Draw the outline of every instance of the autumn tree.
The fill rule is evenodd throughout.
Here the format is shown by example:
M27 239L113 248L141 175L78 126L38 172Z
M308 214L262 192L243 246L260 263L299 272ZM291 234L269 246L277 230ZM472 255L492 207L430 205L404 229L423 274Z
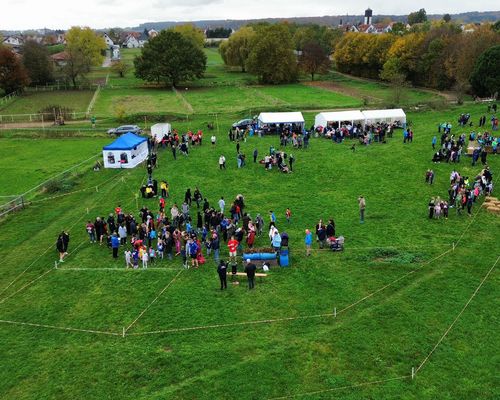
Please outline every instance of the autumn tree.
M170 30L177 32L181 34L186 38L190 40L197 46L200 48L203 48L205 43L205 36L203 31L195 26L191 24L184 24L180 25L177 25Z
M251 43L251 50L246 63L248 71L258 76L261 83L277 84L291 82L297 80L297 62L295 54L293 52L293 44L291 35L287 26L283 24L276 24L263 27L257 30L256 34Z
M28 74L20 59L13 50L5 46L0 46L0 88L4 90L4 92L8 94L16 91L22 89L30 83Z
M498 45L490 48L483 53L477 60L474 66L474 68L471 74L470 81L474 93L479 96L491 96L500 92L500 45Z
M162 83L175 87L178 83L191 80L202 77L206 67L207 58L203 50L191 39L180 33L173 30L167 30L159 33L156 37L149 40L143 47L139 56L134 59L135 71L136 77L151 82Z
M116 60L118 61L113 61L110 68L112 72L116 74L120 77L124 77L130 69L130 65L124 61L122 60Z
M320 73L327 73L330 66L330 60L327 54L320 44L314 41L310 41L303 46L302 53L299 58L299 66L302 71L310 75L313 82L315 74Z
M410 13L407 18L408 24L413 25L419 23L423 23L427 21L427 17L426 10L423 8L418 11Z
M53 81L54 78L53 73L53 64L50 59L47 47L40 44L34 41L28 41L23 45L22 54L22 61L32 83L43 85Z
M231 66L240 67L242 72L245 72L247 59L251 49L251 45L252 41L255 36L255 31L250 27L242 27L237 31L226 41L220 44L219 51L223 60L226 65Z
M67 55L66 64L63 68L63 72L76 88L78 77L83 78L91 69L91 67L101 65L104 59L103 53L106 49L106 45L104 39L89 28L73 27L65 34L66 42L66 47L65 51Z

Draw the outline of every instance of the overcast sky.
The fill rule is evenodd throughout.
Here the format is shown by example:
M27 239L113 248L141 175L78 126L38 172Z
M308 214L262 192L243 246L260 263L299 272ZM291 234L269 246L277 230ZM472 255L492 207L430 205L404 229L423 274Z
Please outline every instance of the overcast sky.
M248 19L268 17L294 17L351 14L363 14L366 7L372 8L375 14L406 14L420 8L425 8L428 14L439 13L456 13L470 11L494 11L499 9L498 0L427 0L413 1L403 0L397 1L385 0L381 1L365 0L316 0L312 1L298 0L125 0L2 0L0 16L0 30L16 30L42 28L57 28L66 29L74 25L89 26L96 28L136 26L144 22L165 21L179 21L209 19Z

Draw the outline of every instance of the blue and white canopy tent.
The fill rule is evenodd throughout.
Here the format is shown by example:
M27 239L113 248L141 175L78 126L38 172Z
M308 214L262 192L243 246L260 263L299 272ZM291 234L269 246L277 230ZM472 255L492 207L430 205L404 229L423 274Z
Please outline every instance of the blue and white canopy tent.
M129 132L119 137L112 143L103 147L103 152L104 168L134 168L148 158L148 147L147 138L139 136Z

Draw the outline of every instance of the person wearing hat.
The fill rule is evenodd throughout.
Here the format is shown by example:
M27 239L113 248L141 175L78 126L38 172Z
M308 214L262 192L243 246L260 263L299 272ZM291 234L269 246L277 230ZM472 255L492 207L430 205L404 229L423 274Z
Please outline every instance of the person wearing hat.
M247 275L249 289L253 289L255 286L255 280L256 264L252 263L250 259L247 259L246 262L245 271Z

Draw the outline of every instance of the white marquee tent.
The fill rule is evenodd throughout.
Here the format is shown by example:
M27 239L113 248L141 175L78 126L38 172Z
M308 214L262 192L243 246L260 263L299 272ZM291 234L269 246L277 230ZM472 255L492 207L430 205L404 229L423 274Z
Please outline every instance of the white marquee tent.
M170 133L171 131L171 124L167 123L158 123L151 126L151 135L155 140L156 142L160 142L164 136L165 135Z
M147 138L139 136L129 132L121 136L112 143L103 147L103 152L104 168L133 168L148 158L148 147Z
M406 116L405 112L401 109L387 109L385 110L368 110L362 112L365 118L366 124L371 124L379 122L388 122L393 123L398 121L403 127L406 123Z
M364 124L365 120L365 115L361 111L357 110L348 110L350 111L328 112L323 112L316 115L314 125L316 129L318 126L325 127L329 124L337 122L339 123L348 121L352 124L360 122Z
M301 112L275 112L273 113L260 113L258 117L258 126L261 127L264 125L281 124L294 124L304 126L305 121Z

